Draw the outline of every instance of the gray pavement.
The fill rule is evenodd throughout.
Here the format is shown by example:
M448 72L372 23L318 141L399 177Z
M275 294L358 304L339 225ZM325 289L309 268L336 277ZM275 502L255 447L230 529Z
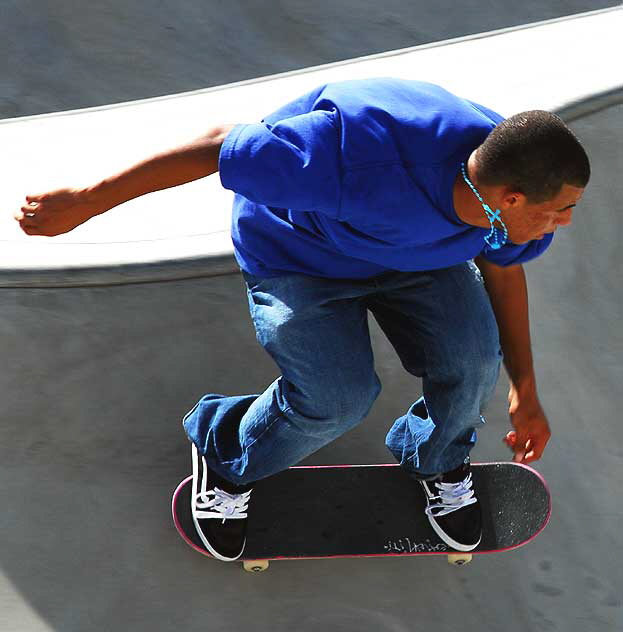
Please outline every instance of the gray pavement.
M4 0L0 5L0 119L93 106L193 90L405 47L619 5L615 0L536 0L512 1L471 0L459 4L452 0L411 1L407 0L318 0L312 3L305 0L187 0L183 2L142 0L100 0L96 3L71 0Z
M471 630L609 632L622 629L621 504L623 450L620 441L621 332L618 323L622 301L619 235L621 234L622 105L573 123L593 158L594 177L571 227L561 233L546 256L528 265L534 350L541 395L555 434L539 467L551 485L554 512L549 527L533 543L515 552L478 558L469 566L454 570L439 558L274 562L267 574L247 575L239 567L205 560L183 544L172 527L168 506L175 483L189 472L189 449L179 425L181 415L204 392L259 392L277 373L254 339L240 276L232 275L170 283L67 289L2 289L0 331L4 355L15 361L0 374L3 407L0 428L0 534L0 607L2 632L79 631L128 629L166 631L173 629L235 631L251 626L261 630L438 630ZM385 389L367 420L358 428L308 459L307 463L382 462L388 458L382 439L387 428L419 392L419 386L405 374L389 345L373 324L375 358ZM507 457L500 440L508 428L505 408L506 380L501 379L474 457L480 461Z
M571 123L591 154L594 175L570 228L560 232L548 254L528 265L534 353L542 400L555 434L538 468L551 484L554 516L540 538L517 552L481 557L462 569L451 568L440 558L274 562L267 574L245 575L238 564L226 565L204 559L185 546L174 531L169 514L170 493L189 469L189 447L179 425L181 416L203 392L259 392L278 373L254 339L240 275L232 274L167 283L71 288L0 288L0 343L5 364L0 374L0 632L78 632L131 629L167 632L173 630L232 632L251 627L264 631L373 631L453 630L608 632L623 629L621 508L623 481L620 423L623 339L618 323L622 303L620 237L622 233L623 105L614 106ZM372 321L375 356L384 391L364 424L309 458L306 463L383 462L389 458L382 441L387 427L419 393L419 385L405 374L389 344ZM474 456L478 461L507 457L501 439L509 427L505 411L506 379L501 378ZM484 15L491 5L480 3L469 10ZM106 4L96 10L104 17Z

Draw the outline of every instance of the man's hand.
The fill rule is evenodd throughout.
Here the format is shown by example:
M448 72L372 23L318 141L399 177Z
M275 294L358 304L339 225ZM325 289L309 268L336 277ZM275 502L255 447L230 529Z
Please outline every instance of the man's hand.
M530 463L540 458L551 435L549 425L544 412L535 394L522 397L512 385L509 394L509 412L512 424L515 429L507 434L504 441L514 453L514 461L520 463Z
M85 189L66 188L26 197L27 204L14 216L23 231L29 235L55 236L69 231L93 217L121 204L145 194L181 185L207 176L217 172L221 146L224 140L234 125L221 125L211 129L200 138L155 155L121 172Z
M89 195L86 190L66 188L36 195L30 195L26 197L26 203L14 216L23 231L29 235L54 236L68 232L89 219L109 209L96 202L94 197Z

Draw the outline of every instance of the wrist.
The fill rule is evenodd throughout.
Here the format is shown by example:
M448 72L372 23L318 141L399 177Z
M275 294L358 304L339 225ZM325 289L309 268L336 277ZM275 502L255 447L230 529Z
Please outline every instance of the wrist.
M122 203L124 201L114 198L115 188L109 180L102 180L102 181L82 189L77 190L78 200L90 209L91 216L95 216L101 214L114 207Z
M511 379L510 386L511 393L518 398L523 400L532 399L537 400L537 388L535 376L533 374L520 379Z

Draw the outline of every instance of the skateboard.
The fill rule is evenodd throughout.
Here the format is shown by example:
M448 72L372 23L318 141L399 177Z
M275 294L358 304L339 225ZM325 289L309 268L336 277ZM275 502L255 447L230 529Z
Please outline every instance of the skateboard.
M546 482L537 471L527 466L509 462L471 464L473 486L482 508L483 532L481 543L469 553L455 551L438 538L424 512L426 504L423 490L399 465L296 466L256 483L250 502L246 547L241 561L245 570L257 572L267 569L270 560L390 556L446 555L450 564L461 565L471 561L473 554L494 553L515 549L534 539L546 526L551 512L551 499ZM188 477L179 484L172 497L173 522L184 541L198 552L210 556L195 531L190 508L192 477Z

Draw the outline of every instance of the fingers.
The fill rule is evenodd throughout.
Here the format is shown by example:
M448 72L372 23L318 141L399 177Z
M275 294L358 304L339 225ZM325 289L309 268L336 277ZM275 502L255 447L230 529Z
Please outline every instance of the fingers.
M36 215L41 210L41 200L43 196L39 195L36 196L26 196L27 204L23 205L19 211L14 214L14 219L20 224L20 228L28 235L40 235L39 226L41 218Z
M504 441L510 449L514 452L513 461L519 463L523 462L526 455L526 451L525 447L522 447L521 441L518 440L517 434L515 431L511 431L505 436Z
M35 211L41 208L41 196L26 196L26 204L22 205L19 212L14 214L14 218L18 221L22 220L26 216L30 217L34 216Z
M27 195L25 199L26 199L26 204L21 207L21 210L25 212L33 212L33 210L40 209L42 208L44 202L49 198L49 194L38 194L36 195Z
M513 461L517 463L527 463L528 447L528 441L524 448L516 448L514 451Z
M545 448L546 441L540 440L533 443L532 441L528 441L523 459L521 462L526 463L530 463L536 461L540 459Z
M41 206L40 203L34 202L30 202L30 203L21 207L21 212L22 216L30 217L34 217L36 211L39 210Z
M519 463L525 463L527 464L540 459L547 443L548 438L544 437L536 437L532 438L520 436L514 431L510 431L503 439L504 443L514 452L513 461Z
M32 236L37 235L42 235L41 228L32 218L25 217L21 220L16 217L22 231L28 235Z

